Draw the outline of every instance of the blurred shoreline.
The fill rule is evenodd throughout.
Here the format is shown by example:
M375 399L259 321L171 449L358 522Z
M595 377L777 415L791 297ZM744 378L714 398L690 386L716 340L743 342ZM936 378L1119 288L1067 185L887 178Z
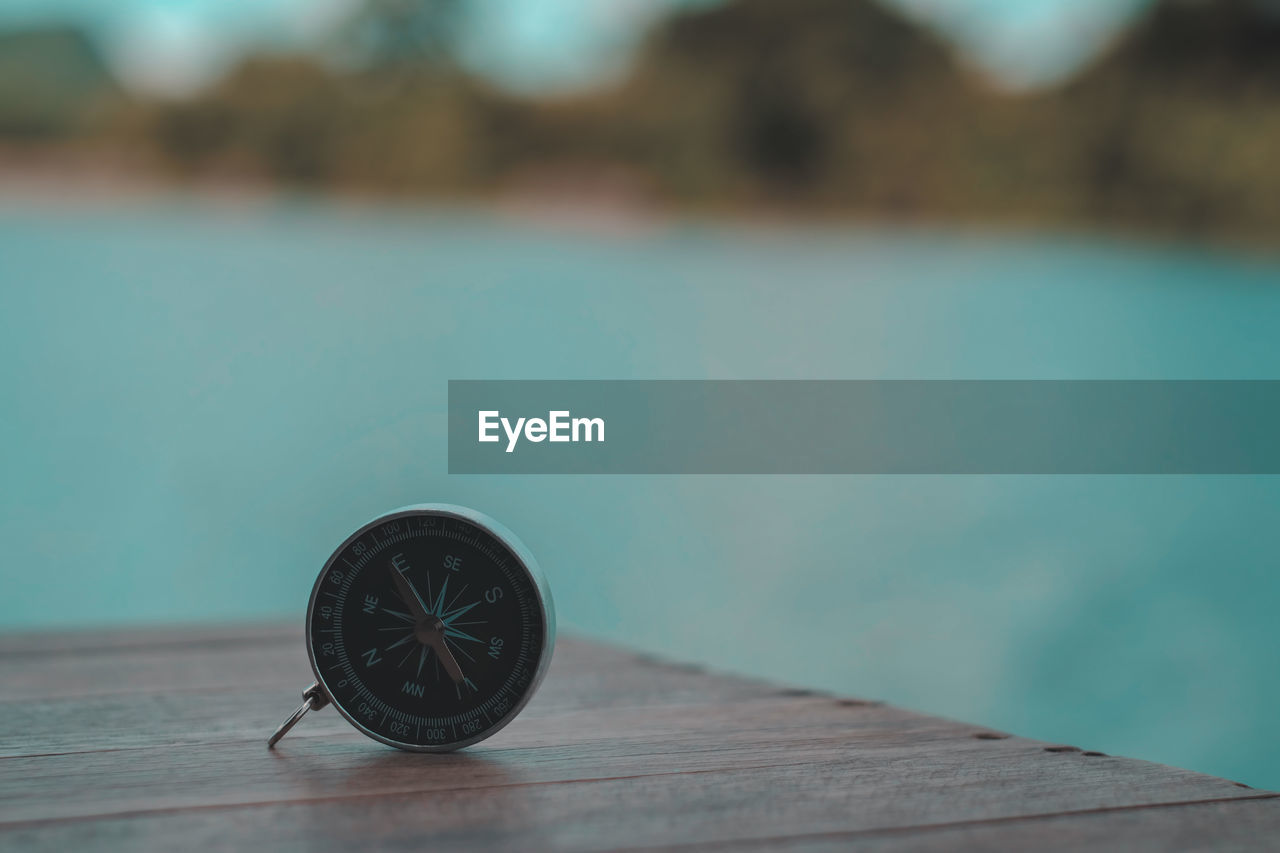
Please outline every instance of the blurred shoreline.
M799 231L917 232L982 238L1063 239L1143 249L1231 255L1270 261L1280 257L1280 243L1250 234L1212 234L1191 240L1157 227L1103 227L1095 223L1013 216L1002 219L915 216L896 219L875 211L776 204L679 204L585 176L582 180L535 181L489 190L426 195L388 192L354 186L338 190L287 186L265 179L193 176L180 179L122 158L102 157L100 152L48 153L13 152L0 145L0 208L69 210L140 207L176 202L191 203L212 210L272 209L285 205L295 209L325 209L358 213L455 214L495 217L525 226L597 236L636 237L675 227L703 227L788 233Z
M825 222L1116 235L1120 239L1261 249L1280 246L1280 163L1271 149L1280 132L1280 14L1256 0L1157 0L1105 54L1061 84L1027 93L1000 91L979 75L937 34L874 0L739 0L677 10L652 24L626 76L573 95L514 95L461 68L452 34L468 3L366 0L340 35L338 53L269 53L248 57L212 87L178 99L148 98L122 89L90 37L71 27L0 33L0 183L40 195L191 193L226 199L282 194L436 206L480 206L610 229L681 218L760 222Z

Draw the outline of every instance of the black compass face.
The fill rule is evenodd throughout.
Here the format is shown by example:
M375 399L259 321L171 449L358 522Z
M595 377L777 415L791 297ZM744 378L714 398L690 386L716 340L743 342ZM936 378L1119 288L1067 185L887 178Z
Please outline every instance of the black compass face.
M308 619L308 644L317 677L336 706L356 726L379 740L412 749L447 750L479 740L500 727L521 707L536 683L546 646L545 610L536 582L514 551L493 533L468 519L433 510L411 510L380 518L347 541L330 560L314 589Z

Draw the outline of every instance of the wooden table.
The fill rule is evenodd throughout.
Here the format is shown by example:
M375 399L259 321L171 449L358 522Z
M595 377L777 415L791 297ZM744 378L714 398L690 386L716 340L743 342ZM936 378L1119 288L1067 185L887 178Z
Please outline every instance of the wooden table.
M653 659L584 640L562 639L546 682L527 710L499 735L463 753L441 756L401 753L357 735L331 708L310 715L272 752L264 738L299 702L298 691L310 681L299 625L245 628L8 636L0 639L0 850L269 848L326 850L483 848L520 850L645 848L670 846L844 850L854 843L872 849L948 850L958 848L1273 849L1280 840L1280 796L1189 771L1029 740L874 703L791 689Z

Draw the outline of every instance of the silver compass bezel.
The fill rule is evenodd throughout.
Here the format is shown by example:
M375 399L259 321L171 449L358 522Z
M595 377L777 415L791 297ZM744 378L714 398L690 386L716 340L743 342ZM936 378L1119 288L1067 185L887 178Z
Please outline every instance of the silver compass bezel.
M318 575L309 598L304 629L307 654L316 681L329 703L356 729L370 738L390 746L409 751L441 753L453 752L484 740L501 730L520 713L538 689L550 663L554 649L556 629L554 604L548 582L530 551L514 533L491 517L471 508L446 503L426 503L401 507L372 519L347 537L333 552ZM528 685L519 699L505 714L490 726L473 736L443 744L415 744L389 738L366 727L339 703L335 701L318 664L313 646L311 626L315 606L325 578L333 565L350 544L373 528L399 518L428 516L458 519L477 526L497 539L511 552L520 567L530 579L540 608L545 628L537 667Z

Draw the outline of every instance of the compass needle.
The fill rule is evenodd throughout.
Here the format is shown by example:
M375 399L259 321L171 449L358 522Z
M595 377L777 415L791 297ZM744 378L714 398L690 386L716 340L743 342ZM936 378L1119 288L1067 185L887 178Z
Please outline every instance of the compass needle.
M482 641L468 633L460 630L452 626L448 626L445 633L447 637L466 640L471 642L480 643Z
M397 554L388 564L394 584L400 596L409 607L414 620L419 621L428 618L428 612L417 592L409 581L404 576L398 564L398 559L403 555Z
M488 517L469 509L439 503L404 508L379 517L356 531L332 554L317 578L307 612L307 648L316 683L306 694L306 701L271 738L272 746L306 713L329 703L359 731L390 746L419 751L450 751L484 739L508 723L525 706L550 662L555 626L549 591L532 557L518 539Z
M436 633L430 641L432 649L437 653L446 672L455 683L463 681L464 676L442 633Z
M474 664L475 660L465 649L455 645L450 648L466 658L466 659ZM446 642L448 642L448 638L446 638Z
M461 596L465 593L468 587L465 585L458 592L446 607L444 607L441 614L441 618L447 618L447 614L453 611L453 607Z
M454 619L459 616L463 615L480 604L479 600L470 604L447 613L443 618L445 619L446 623L450 623Z
M438 598L433 607L431 612L438 615L443 611L443 602L447 592L448 584L448 580L447 576L442 586Z
M413 633L408 633L402 638L386 648L387 652L402 645L415 638Z

